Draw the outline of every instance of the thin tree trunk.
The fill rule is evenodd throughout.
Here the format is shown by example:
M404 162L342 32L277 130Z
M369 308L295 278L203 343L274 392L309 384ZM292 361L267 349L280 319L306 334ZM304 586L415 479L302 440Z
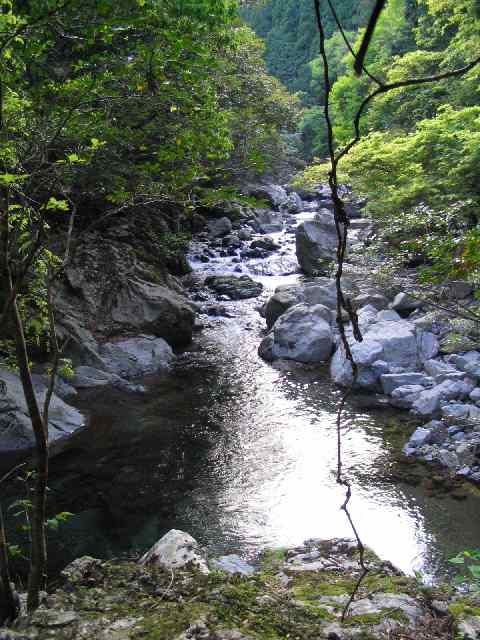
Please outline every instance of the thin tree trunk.
M15 599L10 580L7 546L2 509L0 505L0 626L14 620L17 614Z
M31 612L39 606L39 591L45 586L47 557L45 528L46 512L46 498L48 474L48 432L41 415L38 402L35 393L29 366L26 344L21 317L16 300L13 303L13 318L14 322L16 351L21 380L35 438L35 464L36 470L32 500L31 527L31 563L28 584L27 609Z

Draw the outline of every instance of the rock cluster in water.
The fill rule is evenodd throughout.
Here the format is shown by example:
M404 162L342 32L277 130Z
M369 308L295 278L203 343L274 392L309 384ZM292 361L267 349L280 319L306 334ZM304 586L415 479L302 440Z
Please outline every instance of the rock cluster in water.
M414 433L405 447L405 453L429 461L435 461L459 475L480 483L480 352L469 348L468 340L461 341L452 349L453 324L446 314L433 312L403 291L385 291L377 286L373 286L352 268L342 280L342 288L355 307L363 340L356 342L347 317L343 318L350 347L358 369L356 387L366 392L384 393L392 407L407 409L423 423ZM268 332L259 347L259 353L265 360L288 359L305 363L330 362L330 373L334 382L343 387L351 386L353 379L352 366L345 354L336 325L336 282L325 276L325 271L334 259L337 237L332 212L325 208L311 221L300 224L296 232L296 252L300 268L311 277L308 281L278 287L260 311L266 320ZM446 285L446 293L450 299L468 302L472 292L471 284L459 281ZM365 233L365 227L359 219L353 226L360 230L357 240ZM362 251L361 242L355 251Z

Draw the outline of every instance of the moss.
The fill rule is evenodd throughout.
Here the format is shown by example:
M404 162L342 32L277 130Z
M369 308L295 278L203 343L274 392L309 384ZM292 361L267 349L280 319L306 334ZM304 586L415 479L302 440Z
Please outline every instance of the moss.
M463 598L456 601L449 605L449 610L452 615L456 620L460 620L466 617L471 616L480 616L480 605L478 601L474 601L470 598Z
M267 575L279 572L281 569L286 557L286 549L281 548L277 549L266 550L262 555L260 565L261 567L261 573Z
M408 624L409 621L405 614L397 609L385 609L378 613L367 614L348 617L343 624L346 626L375 626L380 624L388 617L389 620L394 620L402 624Z
M251 577L233 576L214 570L207 577L190 569L176 570L173 579L170 572L126 562L106 562L95 569L96 573L83 578L69 591L59 591L55 596L55 606L60 609L77 611L82 622L88 623L91 637L99 637L114 621L133 620L135 625L127 632L132 639L160 640L177 637L195 622L204 621L210 630L237 629L243 634L256 640L283 640L287 639L318 640L326 623L337 622L343 605L320 601L323 596L348 596L356 585L356 574L335 571L290 572L290 582L287 587L278 575L284 569L285 549L268 551L262 556L260 572ZM413 593L416 588L415 581L409 578L372 572L365 580L358 594L359 598L376 592ZM348 629L355 627L355 637L364 640L378 640L373 628L388 617L401 623L406 622L404 615L397 610L385 610L380 613L349 617L345 624ZM37 640L46 640L50 632L42 630ZM62 631L57 640L66 640L71 637ZM468 614L467 605L456 603L458 611L463 608Z
M357 579L351 576L346 577L337 573L325 572L318 573L310 572L303 572L292 577L292 588L297 598L308 600L317 599L322 596L334 596L350 594L355 587ZM382 574L368 574L362 583L359 593L359 598L363 594L379 592L415 594L418 590L414 580L403 576L386 576Z

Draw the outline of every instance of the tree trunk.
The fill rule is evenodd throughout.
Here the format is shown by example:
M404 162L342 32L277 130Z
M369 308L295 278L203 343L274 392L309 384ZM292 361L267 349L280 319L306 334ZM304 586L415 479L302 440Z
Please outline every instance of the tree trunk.
M24 393L30 416L35 439L35 475L32 501L31 524L31 563L28 584L27 608L31 612L39 606L39 591L46 586L46 566L47 558L45 529L46 513L46 497L48 474L48 428L43 421L35 393L30 371L27 350L22 321L15 298L12 305L12 312L14 324L17 361Z
M7 546L2 509L0 505L0 626L14 620L17 614L16 602L10 580Z

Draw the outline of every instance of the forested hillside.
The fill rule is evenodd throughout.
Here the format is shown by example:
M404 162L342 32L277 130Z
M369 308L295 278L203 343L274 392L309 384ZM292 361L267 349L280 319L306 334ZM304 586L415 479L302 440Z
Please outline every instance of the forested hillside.
M242 15L260 37L265 40L266 48L265 58L269 72L276 76L293 92L300 91L304 93L304 101L308 104L314 104L318 95L318 87L312 86L312 69L310 63L318 57L318 33L315 20L314 6L312 0L269 0L251 4L242 10ZM341 0L335 3L336 9L346 30L355 30L366 22L374 0ZM336 29L332 15L326 15L325 26L327 38L333 36ZM332 44L339 42L335 36Z
M474 274L479 261L477 225L480 193L478 180L480 109L479 70L476 66L454 77L380 93L368 105L361 119L360 131L363 137L339 165L344 179L359 195L368 197L367 210L381 225L380 237L387 241L383 249L398 256L404 263L424 264L426 277L466 276ZM354 137L354 117L363 100L380 85L440 74L469 65L478 55L480 48L480 9L476 0L390 0L383 12L367 56L367 68L371 76L356 77L352 69L353 60L326 4L322 3L323 19L327 38L326 47L333 87L330 104L337 148L344 146ZM327 155L326 127L323 112L323 64L319 56L312 2L283 4L273 1L245 10L245 16L266 41L266 57L269 68L293 90L298 90L306 106L300 126L305 158L323 158ZM370 3L333 2L352 49L358 51ZM312 179L326 176L314 169L306 174Z

